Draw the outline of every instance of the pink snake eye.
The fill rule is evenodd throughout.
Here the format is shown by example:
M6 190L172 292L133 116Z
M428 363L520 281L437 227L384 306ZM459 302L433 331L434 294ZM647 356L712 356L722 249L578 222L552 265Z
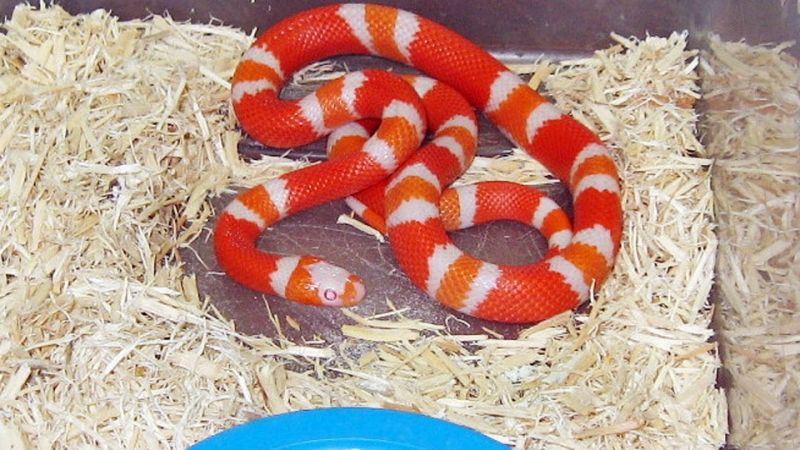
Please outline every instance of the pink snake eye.
M328 301L331 302L335 301L337 299L338 295L335 290L328 288L323 293L324 298Z

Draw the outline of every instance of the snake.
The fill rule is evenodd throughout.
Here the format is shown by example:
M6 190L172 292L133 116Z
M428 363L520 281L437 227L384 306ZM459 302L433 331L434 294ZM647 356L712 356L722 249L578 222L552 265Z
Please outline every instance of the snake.
M619 250L623 224L620 179L612 154L594 132L556 107L480 46L442 25L403 9L371 4L333 4L304 11L282 20L262 33L244 53L235 70L231 85L232 107L243 130L254 139L272 147L293 148L328 136L329 160L284 174L240 193L221 211L214 230L214 249L218 263L231 279L251 289L310 305L350 306L361 302L366 291L362 278L315 256L274 255L257 248L257 241L267 228L289 215L343 197L359 215L385 233L400 268L415 286L450 309L481 319L510 323L534 323L579 306L609 277ZM572 223L555 202L530 187L507 182L476 183L455 189L448 187L471 165L477 143L477 109L510 141L540 163L570 191L573 211ZM457 248L447 231L499 219L515 220L538 228L548 240L549 250L543 258L530 264L508 265L481 260ZM394 60L417 70L425 75L407 76L371 69L347 73L298 100L280 98L282 89L292 75L310 63L352 53Z

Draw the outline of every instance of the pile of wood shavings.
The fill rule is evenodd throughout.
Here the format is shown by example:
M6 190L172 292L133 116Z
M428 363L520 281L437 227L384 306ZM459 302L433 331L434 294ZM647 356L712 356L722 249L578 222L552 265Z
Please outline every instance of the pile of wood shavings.
M723 359L730 375L731 387L728 394L731 420L731 443L742 448L800 448L800 284L800 124L800 63L784 51L788 44L773 46L752 46L741 43L723 42L713 36L703 63L703 87L709 110L706 115L708 147L716 159L713 175L720 244L717 279L720 305L717 320L723 344Z
M614 144L624 179L625 238L615 273L599 293L588 314L563 314L524 331L517 340L499 340L490 335L450 336L441 325L410 321L396 315L364 319L348 313L350 339L382 340L374 350L352 360L345 348L241 335L204 305L193 278L181 273L176 248L195 239L211 214L208 198L232 185L252 185L298 165L278 158L245 165L236 155L237 131L228 106L229 76L252 37L218 25L177 24L158 16L146 21L121 22L104 11L74 17L55 6L38 11L20 5L0 36L0 123L8 124L0 136L0 235L11 238L0 245L0 439L16 448L182 448L212 433L261 415L332 405L370 405L414 410L475 427L518 449L607 447L644 448L718 448L724 441L727 414L724 395L713 385L719 363L714 344L708 343L710 310L706 300L711 283L716 243L711 224L710 164L694 137L695 55L685 50L686 35L632 40L616 37L620 44L584 60L542 66L544 85L560 104ZM529 170L501 160L502 171Z

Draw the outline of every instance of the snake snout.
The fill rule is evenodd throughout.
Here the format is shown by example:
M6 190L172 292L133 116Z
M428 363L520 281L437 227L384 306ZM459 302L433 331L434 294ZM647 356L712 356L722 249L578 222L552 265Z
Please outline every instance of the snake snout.
M365 287L361 279L354 275L350 275L345 284L344 292L339 296L340 302L339 306L347 307L348 306L352 306L361 302L365 295Z

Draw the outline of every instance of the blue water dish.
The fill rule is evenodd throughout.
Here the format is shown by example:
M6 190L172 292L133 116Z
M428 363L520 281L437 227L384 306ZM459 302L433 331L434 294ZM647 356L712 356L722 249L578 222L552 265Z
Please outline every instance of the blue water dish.
M210 437L192 446L190 450L246 449L251 450L510 450L506 446L469 428L420 414L383 409L354 407L337 407L293 412L259 419L230 429Z

